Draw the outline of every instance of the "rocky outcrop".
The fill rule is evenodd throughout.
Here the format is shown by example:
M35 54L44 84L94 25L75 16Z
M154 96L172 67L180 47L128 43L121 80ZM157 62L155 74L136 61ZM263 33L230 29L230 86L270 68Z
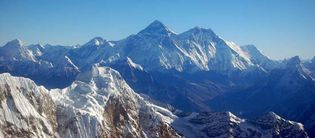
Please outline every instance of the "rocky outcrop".
M24 78L14 77L9 74L5 73L6 74L0 74L0 103L1 101L0 110L0 137L53 137L57 136L56 131L57 130L56 107L55 103L52 100L47 90L43 87L37 86L33 81Z
M94 65L91 69L78 75L77 79L73 83L72 85L64 89L55 89L50 92L52 96L59 108L57 113L61 116L58 120L58 131L61 137L161 137L165 136L170 137L178 137L177 133L170 127L170 123L176 116L166 109L156 106L145 100L133 91L122 78L118 72L108 67L99 67L98 65Z
M205 112L203 113L193 113L188 116L180 118L174 121L172 125L178 133L188 137L237 137L241 138L252 137L295 137L304 138L308 137L307 133L306 133L302 124L291 121L286 120L271 112L264 115L256 120L253 121L239 118L230 112Z

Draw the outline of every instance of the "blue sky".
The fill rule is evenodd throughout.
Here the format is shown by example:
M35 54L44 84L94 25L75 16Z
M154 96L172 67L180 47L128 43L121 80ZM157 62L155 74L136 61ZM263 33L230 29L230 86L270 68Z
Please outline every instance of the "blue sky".
M119 40L136 33L155 20L159 20L176 32L180 33L189 29L195 26L199 26L212 29L219 35L226 40L232 41L240 45L250 44L254 44L268 56L275 59L280 59L297 55L303 58L310 58L315 55L315 0L110 0L13 0L0 0L0 45L4 45L8 41L17 38L21 39L26 44L39 43L44 44L48 43L53 44L70 45L83 44L96 36L100 36L106 39L113 40Z

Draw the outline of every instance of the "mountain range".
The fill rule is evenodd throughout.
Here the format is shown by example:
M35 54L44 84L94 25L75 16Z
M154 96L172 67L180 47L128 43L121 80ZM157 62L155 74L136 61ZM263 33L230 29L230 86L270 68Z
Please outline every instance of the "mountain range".
M19 136L25 133L29 137L165 137L293 137L302 137L315 136L315 67L315 57L308 61L301 61L298 56L283 60L274 60L266 56L253 45L239 46L232 42L224 40L210 29L195 27L182 33L176 33L159 21L155 21L138 33L117 41L110 41L97 36L85 44L76 46L46 45L35 44L26 46L18 39L9 42L0 48L0 64L1 96L0 119L1 135Z

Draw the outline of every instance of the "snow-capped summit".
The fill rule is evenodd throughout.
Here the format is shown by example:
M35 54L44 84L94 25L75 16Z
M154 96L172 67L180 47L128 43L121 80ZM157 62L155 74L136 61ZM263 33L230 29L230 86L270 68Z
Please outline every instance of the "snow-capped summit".
M275 73L278 74L277 78L282 78L280 79L282 80L277 83L279 84L286 88L297 87L297 88L301 87L305 84L308 84L315 81L314 76L313 76L311 71L303 65L299 56L295 56L285 61L283 61L285 65L286 66L281 67L281 69L274 70L271 72L273 76L271 76L272 79L274 75L275 76L276 76ZM280 74L283 76L279 77L279 75ZM292 90L296 90L294 89L292 88Z
M241 48L245 53L246 55L252 59L259 60L261 60L261 58L269 58L263 54L255 45L251 44L250 44L248 45L241 46Z
M0 74L0 100L1 104L0 109L0 137L17 137L21 136L28 137L51 137L62 138L66 137L71 138L104 137L122 137L126 136L133 137L180 137L170 126L171 121L177 117L166 109L152 104L146 101L133 91L124 81L119 75L118 72L106 67L98 67L94 66L92 72L95 73L92 80L88 82L75 81L72 85L64 89L54 89L50 91L41 86L37 86L32 80L21 77L14 77L7 73Z
M244 53L239 46L232 42L226 41L217 35L210 29L206 29L198 27L194 28L180 34L176 38L178 47L180 48L182 52L190 58L194 64L198 65L201 70L211 70L221 72L227 72L235 70L243 70L248 68L248 67L253 65L249 59Z
M301 60L299 56L295 56L291 58L287 61L286 66L288 68L296 67L300 65L301 64Z
M19 39L15 39L10 41L4 46L16 47L20 47L23 46L23 42Z
M291 58L285 61L284 61L286 65L281 69L286 71L286 76L289 78L283 79L287 81L292 79L292 78L296 79L299 78L296 83L298 84L302 84L302 81L300 80L307 81L305 80L315 81L314 74L313 76L312 71L305 67L304 64L303 65L299 56L295 56Z
M245 46L241 46L241 48L249 59L255 64L256 64L268 71L272 70L273 69L277 66L278 63L277 62L272 60L268 57L263 54L256 46L252 45L243 45Z
M1 56L0 61L3 57L4 58L8 60L27 60L34 61L36 60L33 54L25 47L24 46L21 40L17 39L16 39L9 42L2 47L0 47L0 58Z
M87 46L98 46L102 45L108 41L106 40L101 37L96 37L94 38L84 45Z
M203 70L207 71L210 70L220 72L228 72L236 70L244 70L253 65L249 59L245 55L239 46L233 43L224 40L218 36L210 29L206 29L197 27L180 34L175 34L163 24L159 21L155 21L146 28L135 35L132 35L127 38L117 42L117 46L118 50L116 52L123 58L129 57L133 61L137 63L147 70L157 70L161 71L165 70L190 71L190 72Z
M187 31L180 34L179 37L181 37L181 39L192 39L204 41L206 40L210 41L215 38L219 36L212 31L214 30L202 28L198 26L195 27Z
M146 101L132 90L123 79L118 72L108 67L100 67L97 65L93 65L91 69L78 75L77 79L68 87L64 89L53 89L50 93L54 100L60 107L58 111L62 118L59 117L58 124L60 124L59 133L62 137L122 137L126 136L135 137L177 137L176 132L168 124L177 117L166 109L156 106Z
M176 34L161 22L157 20L156 20L153 22L143 30L138 33L138 35L153 35L155 36L160 35L164 35L169 36L173 34Z
M114 43L111 42L100 37L95 37L87 43L83 45L80 47L76 47L71 50L68 54L69 58L80 68L93 65L94 64L98 63L104 59L105 60L110 56L111 56L116 53L111 52L114 47Z

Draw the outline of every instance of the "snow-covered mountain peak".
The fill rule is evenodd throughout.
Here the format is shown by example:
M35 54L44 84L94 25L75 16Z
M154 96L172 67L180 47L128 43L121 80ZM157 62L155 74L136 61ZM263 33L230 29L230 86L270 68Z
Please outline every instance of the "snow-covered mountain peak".
M208 29L197 26L187 31L188 32L195 35L199 34L203 34L211 36L217 36L212 29L208 28Z
M165 27L162 23L155 21L145 29L136 35L131 36L117 44L121 49L123 58L130 57L134 61L142 66L146 70L167 70L174 69L181 72L185 70L187 71L208 70L227 72L234 70L242 70L253 65L243 52L239 46L233 43L228 42L222 39L214 33L211 29L207 29L196 27L181 34L163 35L163 32L171 33L169 29Z
M13 40L8 42L5 46L16 47L22 47L23 46L23 42L19 39L15 39Z
M0 109L0 137L17 137L21 136L30 137L51 137L62 138L66 137L73 138L102 137L122 137L126 136L135 137L179 137L175 131L168 124L177 117L166 109L152 104L146 101L133 91L124 80L111 75L118 73L106 67L92 68L100 72L98 74L109 75L105 77L114 82L103 80L103 84L109 84L101 87L96 84L76 81L68 87L63 89L53 89L50 91L41 86L37 86L32 80L20 77L14 77L7 73L0 74L0 100L1 104ZM104 74L103 69L109 72Z
M245 53L246 55L252 59L256 58L260 58L264 57L268 58L263 54L262 53L255 45L250 44L248 45L241 46L241 48Z
M84 114L86 113L97 118L100 123L103 118L102 116L103 109L107 101L111 95L118 95L121 90L120 87L124 87L119 84L121 80L117 71L107 67L100 67L96 64L88 70L79 74L76 79L69 87L62 89L54 89L50 92L53 98L58 103L63 103L69 104L69 107L73 106L80 112Z
M242 49L247 49L249 51L259 51L260 52L260 50L258 50L256 46L252 44L248 44L248 45L241 46Z
M295 56L291 58L287 61L287 65L286 63L287 68L294 68L300 65L301 65L301 60L299 56Z
M157 20L156 20L153 22L143 30L138 33L138 34L145 35L165 35L169 36L173 34L176 34L161 22Z
M105 78L109 76L114 76L121 79L121 78L118 72L108 67L99 67L98 64L93 65L88 71L83 72L78 75L76 79L77 81L81 81L87 83L94 83L93 81L99 80L97 79L99 78Z
M60 135L66 137L84 137L84 135L90 135L88 137L94 137L99 136L101 131L101 137L111 137L115 136L122 137L127 135L133 137L142 137L142 135L146 135L149 137L156 137L162 133L166 133L176 136L177 135L169 126L169 124L176 116L166 109L153 105L146 101L133 91L123 79L118 72L108 67L101 67L97 64L87 71L79 74L77 80L72 83L69 87L62 89L54 89L50 93L58 105L62 105L61 113L65 115L58 122L62 126L61 128L68 131L62 131ZM73 124L73 128L66 126ZM74 129L79 129L79 132ZM168 128L167 132L164 130ZM163 115L167 113L169 115Z
M35 58L31 51L30 51L25 47L24 46L21 40L17 39L16 39L9 42L5 45L2 47L0 47L0 57L3 56L3 58L9 59L12 60L30 60L35 61Z
M270 70L274 69L277 65L277 62L276 62L272 60L268 57L263 54L255 45L245 45L240 47L241 49L245 54L254 64L258 64L258 65L266 70Z
M83 47L95 47L104 46L108 46L113 47L114 45L114 43L113 43L108 40L104 39L101 37L95 37L89 41L82 46ZM74 46L74 48L80 48L80 46Z
M102 45L108 41L106 40L101 37L96 37L94 38L84 45L91 46L98 46Z
M315 80L313 76L311 71L302 64L301 59L297 56L296 56L284 61L283 60L283 65L281 66L279 70L275 70L272 72L271 72L273 76L277 76L274 74L282 74L281 77L278 76L272 79L276 79L281 78L281 79L280 81L279 79L277 84L283 87L284 87L290 91L299 91L295 89L302 87L301 85L303 85L306 83L314 83Z
M213 30L209 29L202 28L198 26L195 27L178 35L178 38L183 39L188 39L192 40L191 39L199 41L211 41L215 38L219 38L220 37L216 34L215 34Z

